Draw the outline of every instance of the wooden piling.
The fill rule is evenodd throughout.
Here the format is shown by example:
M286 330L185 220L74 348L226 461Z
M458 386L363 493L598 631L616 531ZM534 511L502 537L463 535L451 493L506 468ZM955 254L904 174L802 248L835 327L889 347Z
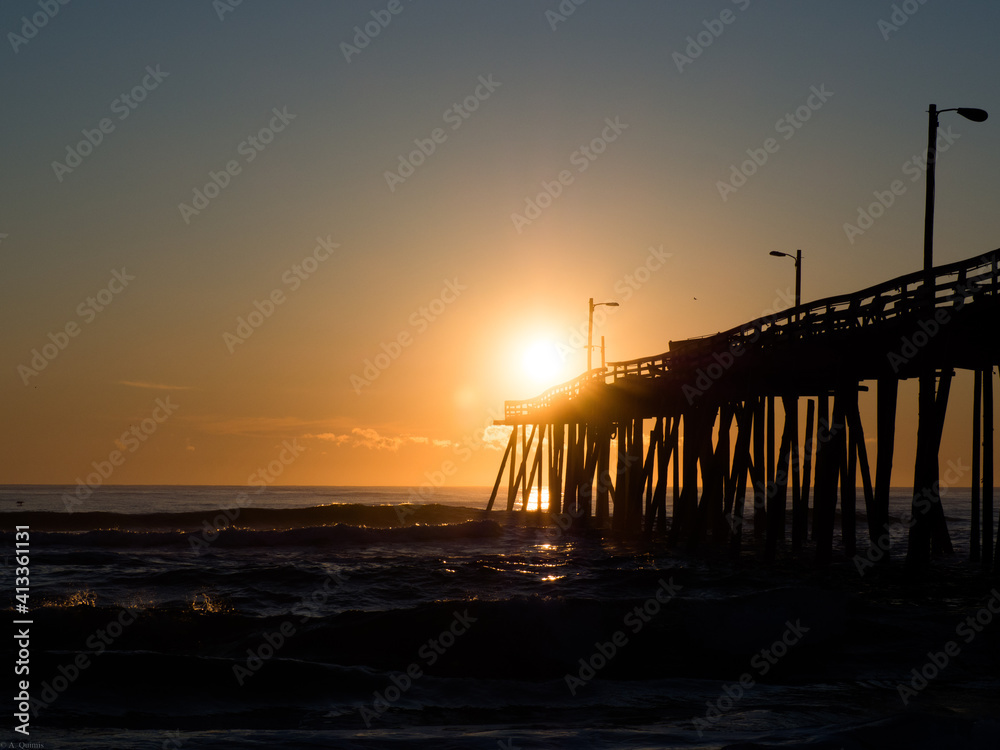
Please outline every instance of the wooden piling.
M642 418L636 418L633 423L632 430L632 449L630 455L628 497L627 501L628 507L626 527L629 532L639 532L642 527L642 495L645 483L644 478L644 430Z
M722 460L723 451L722 444L728 440L729 423L732 418L731 410L727 405L720 409L703 409L698 416L698 460L700 467L700 478L701 496L696 509L691 536L692 542L699 543L703 540L707 530L713 529L717 518L721 517L721 511L724 499L723 490L725 469ZM718 415L719 421L719 436L717 444L713 448L712 437Z
M654 462L656 455L657 441L657 430L654 426L649 435L650 439L644 462L643 475L643 482L645 490L642 527L645 532L651 533L654 519L653 502L653 486ZM662 429L661 420L657 419L657 424L660 424Z
M575 515L579 512L577 505L578 477L579 473L578 464L577 437L577 425L573 423L567 423L566 430L566 466L564 480L563 505L563 512Z
M532 442L536 433L540 431L539 441L535 453L535 458L532 463L529 477L526 484L527 491L522 500L522 511L529 511L529 501L536 475L539 477L538 496L538 507L541 508L541 488L542 466L543 449L545 429L545 425L534 425L532 431Z
M994 427L993 410L993 371L991 366L984 372L983 385L983 485L983 531L982 560L984 568L988 570L995 554L993 528L994 499L993 495L994 487L994 462L993 458L994 444L993 431ZM995 569L1000 571L1000 562ZM1000 555L995 556L1000 560Z
M616 479L614 491L614 501L612 521L612 528L616 531L624 531L627 523L627 504L629 477L629 454L631 438L632 420L624 415L618 419L617 431L618 437L618 446L616 462Z
M790 450L792 501L792 532L794 540L797 513L801 513L800 462L798 396L784 398L783 403L785 407L786 419L791 441Z
M894 454L896 417L898 397L898 380L894 377L884 377L877 380L877 449L874 496L874 509L877 514L874 523L878 537L876 543L885 552L879 559L883 564L890 560L891 538L888 528L889 522L889 497Z
M598 525L603 526L608 524L610 516L610 510L609 501L611 484L610 467L610 451L611 429L608 424L602 423L596 434L596 439L598 444L597 483L595 518Z
M564 470L563 470L565 454L565 428L562 422L552 424L552 460L549 471L549 506L550 514L557 515L562 512L562 485Z
M724 502L724 512L728 515L730 530L731 548L734 555L738 557L741 545L745 497L747 476L749 472L751 439L753 435L753 422L755 410L754 400L746 400L737 415L737 437L733 455L732 473L729 485L730 489Z
M685 411L683 419L684 443L682 454L683 469L682 484L678 508L675 513L672 534L673 539L678 542L684 537L692 533L697 513L698 491L698 461L700 450L700 414L697 407L692 406Z
M775 558L779 542L784 540L784 534L787 499L787 485L789 470L791 442L790 429L790 421L788 417L788 401L782 400L786 410L785 419L774 478L769 486L767 502L767 531L765 545L765 560L771 560Z
M526 466L530 442L527 437L527 424L522 427L522 455L521 464L519 468L519 476L518 481L521 485L522 501L522 505L526 504L528 490ZM536 426L533 425L531 436L533 440Z
M665 474L666 466L664 428L664 417L658 417L650 436L650 449L651 459L655 457L656 465L655 471L656 477L655 490L652 485L653 467L650 467L647 483L647 507L644 528L647 533L651 533L654 529L658 520L665 511Z
M834 420L844 425L837 438L840 461L841 520L842 542L845 554L852 558L856 552L857 537L856 532L856 488L858 440L856 430L848 428L848 415L858 411L858 393L856 387L843 389L838 398L841 408L839 419Z
M852 446L850 450L855 453L861 470L865 504L865 510L868 521L869 545L877 544L880 531L877 525L878 515L875 505L873 485L864 431L856 398L851 405L852 409L848 414L848 420Z
M519 429L523 430L525 425L514 425L514 429L512 435L513 440L509 468L509 478L507 504L506 511L512 511L516 498L516 478L517 440Z
M835 514L838 465L830 418L828 396L824 395L818 398L818 424L816 446L816 469L814 511L814 536L816 543L816 558L818 565L828 564L832 558L833 523Z
M765 402L763 398L758 397L753 420L753 449L752 480L754 491L754 506L753 511L755 540L763 540L766 529L766 475L765 434L766 424L765 419L766 413Z
M972 441L972 462L971 502L970 561L977 562L981 561L980 496L981 468L982 449L981 438L983 371L977 368L974 373Z
M799 551L809 536L809 505L814 443L815 410L816 402L810 398L807 403L803 466L802 487L800 495L800 504L797 509L793 508L793 534L792 547L793 551Z
M517 437L515 428L511 433L497 476L486 510L491 511L493 507L504 472L505 465L510 457L512 449L516 442Z
M598 442L593 426L584 424L580 426L582 443L580 447L580 457L583 468L580 478L578 493L581 512L580 517L587 522L593 517L593 492L599 453Z
M667 433L667 426L672 424L676 427L676 421L667 417L665 423L661 420L657 420L658 443L657 481L653 499L654 513L656 519L655 530L661 534L666 532L666 490L668 465L671 455L670 450L671 440Z
M932 487L934 491L933 504L931 510L931 520L932 554L953 554L953 548L943 508L940 499L940 486L939 455L951 384L955 372L949 368L940 372L939 383L935 403L935 416L932 448L934 458L932 467L933 475Z
M765 463L766 471L766 503L773 497L774 491L775 469L775 400L774 396L767 396L765 400L766 402L766 439Z
M938 456L952 373L949 369L941 373L940 388L936 388L934 371L920 375L920 382L916 464L914 472L914 493L912 505L913 523L909 531L907 555L907 565L914 571L929 563L932 552L950 553L952 549L940 500L938 481Z

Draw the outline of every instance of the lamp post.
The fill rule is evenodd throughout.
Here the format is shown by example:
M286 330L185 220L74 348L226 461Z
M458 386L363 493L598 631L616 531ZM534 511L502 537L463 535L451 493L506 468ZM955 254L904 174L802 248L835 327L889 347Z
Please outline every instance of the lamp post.
M801 304L801 268L802 252L799 248L794 256L788 253L777 251L771 251L769 254L776 257L787 257L792 258L795 262L795 305L797 309ZM796 312L796 321L798 316Z
M938 122L938 115L943 112L955 111L965 118L975 122L982 122L987 119L988 113L982 109L970 108L954 108L938 110L934 104L930 104L929 109L926 187L924 240L924 271L928 276L928 280L933 267L933 240L935 185L936 145Z
M944 520L939 498L938 484L939 476L938 451L934 435L941 436L936 414L936 371L926 366L919 372L918 403L917 451L914 475L913 524L910 528L907 555L907 564L919 565L928 561L931 548L932 514L942 526ZM955 108L938 110L934 104L929 105L923 266L924 276L922 304L926 305L925 314L933 316L935 301L933 262L933 241L935 186L936 148L938 117L941 112L955 111L965 118L975 122L984 122L989 115L985 110L970 108ZM920 506L925 497L933 501L930 508ZM883 517L887 517L887 507L882 507L879 512Z
M588 330L587 353L587 370L589 373L592 368L592 352L593 346L592 342L593 330L593 317L594 309L598 306L603 306L616 307L620 304L616 302L609 302L595 303L593 298L589 298L589 305Z

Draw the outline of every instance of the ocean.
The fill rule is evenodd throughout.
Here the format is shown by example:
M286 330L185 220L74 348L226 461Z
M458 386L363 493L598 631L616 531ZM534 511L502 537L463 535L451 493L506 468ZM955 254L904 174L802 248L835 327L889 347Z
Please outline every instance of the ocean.
M943 500L956 553L935 560L925 577L907 577L901 564L910 491L892 490L892 562L875 566L859 519L859 557L817 568L810 548L764 564L748 523L739 560L713 549L673 549L661 541L544 522L537 513L485 512L489 488L440 488L425 504L410 505L408 488L292 487L101 487L88 496L72 487L8 486L0 488L5 592L14 648L10 653L13 696L1 736L5 748L425 748L1000 748L1000 597L995 580L969 561L968 492L951 491Z

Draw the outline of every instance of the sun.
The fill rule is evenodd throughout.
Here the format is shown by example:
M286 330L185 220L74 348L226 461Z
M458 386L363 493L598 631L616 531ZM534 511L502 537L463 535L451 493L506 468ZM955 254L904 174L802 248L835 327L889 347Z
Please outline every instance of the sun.
M534 386L547 388L560 382L563 371L563 363L555 344L548 340L536 340L525 349L522 358L522 371L527 382Z

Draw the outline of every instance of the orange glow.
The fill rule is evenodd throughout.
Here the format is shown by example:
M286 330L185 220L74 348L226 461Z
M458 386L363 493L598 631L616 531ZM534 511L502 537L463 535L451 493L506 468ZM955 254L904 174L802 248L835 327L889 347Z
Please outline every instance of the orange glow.
M565 380L563 362L554 343L550 340L540 339L530 344L525 350L521 358L521 373L526 385L540 390L544 390Z

